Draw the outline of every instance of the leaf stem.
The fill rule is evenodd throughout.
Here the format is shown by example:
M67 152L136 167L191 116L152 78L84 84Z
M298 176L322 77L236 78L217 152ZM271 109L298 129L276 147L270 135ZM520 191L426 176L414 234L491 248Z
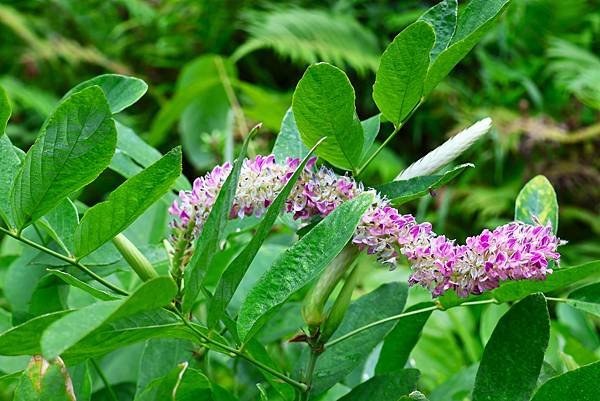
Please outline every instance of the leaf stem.
M16 233L10 230L0 227L0 231L7 235L28 245L41 251L58 259L62 260L75 267L114 292L125 296L129 295L128 292L112 284L92 271L87 267L75 259L61 254L35 242L23 237L20 233Z
M306 385L306 389L301 395L301 401L307 401L309 397L310 391L312 385L312 381L317 360L320 354L320 353L311 346L311 350L309 359L303 381Z

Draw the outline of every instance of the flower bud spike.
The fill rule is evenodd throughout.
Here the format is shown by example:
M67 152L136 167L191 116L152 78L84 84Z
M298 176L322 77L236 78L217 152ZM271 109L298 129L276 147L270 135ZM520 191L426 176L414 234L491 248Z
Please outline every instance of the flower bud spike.
M140 278L143 282L159 276L152 265L145 256L141 253L137 247L122 234L119 234L111 240L119 252Z

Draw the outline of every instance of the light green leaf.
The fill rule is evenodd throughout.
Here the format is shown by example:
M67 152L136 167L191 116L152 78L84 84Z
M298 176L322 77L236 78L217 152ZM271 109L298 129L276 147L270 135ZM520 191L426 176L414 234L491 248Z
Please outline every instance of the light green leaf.
M345 73L336 67L326 63L319 63L310 66L296 86L292 103L293 114L302 140L307 147L313 147L322 137L328 137L315 153L337 167L349 170L358 167L362 153L364 141L362 127L356 114L354 89Z
M427 176L416 177L406 180L393 181L376 187L377 191L391 200L395 207L410 201L428 195L432 191L445 185L459 175L468 168L474 167L473 164L468 163L457 166L443 174Z
M140 394L147 385L154 380L167 374L179 364L191 359L194 348L193 343L188 340L168 338L159 338L146 341L139 365L137 385L137 394Z
M380 128L381 118L381 113L360 122L363 128L364 134L364 142L361 160L365 160L368 155L379 132Z
M13 208L15 221L18 227L22 228L47 213L71 193L92 182L109 164L116 146L116 132L109 108L103 93L99 87L94 86L75 93L64 100L44 124L38 137L27 153L26 157L15 178L10 196Z
M593 363L552 378L543 384L537 391L531 401L564 401L568 400L577 401L597 401L600 395L600 391L598 383L598 379L600 376L600 362Z
M423 21L417 21L406 28L390 43L382 55L373 88L373 98L382 114L397 127L401 125L420 101L423 93L423 87L429 64L429 55L435 40L435 35L431 26Z
M576 290L570 293L566 303L576 308L600 317L600 283L596 283Z
M457 9L458 7L457 0L443 0L424 13L419 19L428 23L433 27L435 34L435 43L431 51L430 56L432 62L437 56L437 55L447 48L455 32L457 21Z
M362 216L373 200L373 193L368 192L361 195L339 206L296 243L286 250L260 279L247 296L238 316L238 333L243 342L248 341L264 323L267 315L283 303L294 293L320 274L324 269L342 249L350 239Z
M505 7L509 4L510 0L471 0L466 6L463 11L459 14L456 29L449 46L437 56L429 68L424 88L423 96L427 96L448 74L460 60L462 60L467 54L492 27L495 21L501 14Z
M589 282L600 278L600 261L594 261L580 265L567 268L563 268L557 269L543 281L521 280L523 281L508 281L503 284L492 292L493 297L501 302L507 302L517 300L535 292L549 292L565 288L583 282Z
M517 197L515 207L515 219L530 224L537 224L536 219L540 223L544 225L551 222L553 232L556 233L558 226L558 204L556 194L550 182L543 175L538 175L532 179L522 188Z
M128 179L110 194L107 201L98 204L87 210L77 228L74 239L75 249L75 255L80 258L89 254L113 238L127 227L149 207L167 192L181 173L181 148L175 148L142 172Z
M71 313L50 324L43 334L41 340L42 352L49 360L63 353L93 331L105 324L118 319L132 315L145 310L151 310L166 305L175 297L177 290L175 284L170 277L160 277L146 282L131 295L123 300L119 300L95 303Z
M397 321L392 321L371 328L327 348L318 360L315 371L313 387L313 394L319 394L328 389L341 380L363 363L378 343L382 341L395 325ZM332 341L360 327L379 320L401 313L405 305L408 289L406 283L395 282L384 284L373 291L363 296L351 304L341 324L332 337Z
M57 360L50 362L46 361L40 356L33 356L28 366L23 373L15 391L14 397L14 401L75 401L75 396L71 380L66 367L61 360Z
M40 346L39 346L43 331L51 324L61 318L70 313L72 311L59 311L38 316L8 330L0 334L0 355L14 356L19 355L31 355L40 353Z
M211 384L206 376L200 371L188 368L188 362L183 362L173 369L166 375L151 382L144 391L137 396L134 401L164 401L168 400L179 401L212 401Z
M86 88L93 86L99 86L104 92L112 113L115 114L136 103L146 92L148 88L147 84L142 80L137 78L116 74L103 74L81 83L70 90L63 98L66 98L74 93L81 91Z
M419 376L419 371L415 369L403 369L393 374L383 375L377 375L362 383L356 387L349 393L338 400L340 401L386 401L395 400L403 395L407 395L415 390Z
M4 134L7 126L7 123L10 118L12 111L10 103L6 92L2 86L0 86L0 136Z
M0 205L0 217L8 226L12 226L10 215L11 217L11 209L9 193L15 176L21 163L20 159L7 135L0 131Z
M242 251L232 260L223 273L208 306L208 328L214 328L225 311L235 292L264 241L270 233L273 225L284 207L285 203L311 156L313 149L306 155L286 184L269 207L260 223L256 228L250 241Z
M98 299L106 301L119 299L119 296L106 291L95 287L67 273L60 270L52 269L48 269L49 273L56 276L66 283L70 285L78 288L88 293Z
M300 136L291 107L286 113L281 124L280 132L277 137L273 148L272 153L278 163L284 163L287 157L294 158L302 158L308 152L308 148L303 143Z
M75 231L79 222L79 219L76 207L69 198L66 198L47 214L39 220L39 224L43 227L53 240L64 250L70 255L71 255L74 248L73 241Z
M477 374L473 394L473 401L505 401L528 400L535 388L542 365L546 348L548 344L550 324L546 301L542 294L533 294L516 304L501 318L485 348ZM527 336L523 332L525 327L527 331Z

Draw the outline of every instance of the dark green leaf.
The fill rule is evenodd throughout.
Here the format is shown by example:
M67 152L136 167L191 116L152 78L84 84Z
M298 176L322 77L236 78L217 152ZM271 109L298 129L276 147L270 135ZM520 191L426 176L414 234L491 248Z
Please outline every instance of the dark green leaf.
M109 108L103 93L99 87L94 86L73 94L62 102L45 123L37 139L29 150L23 163L15 178L10 195L16 224L20 229L47 213L71 193L93 181L109 164L116 146L116 132Z
M39 356L33 356L27 368L23 373L14 394L14 401L75 401L75 395L73 391L72 383L65 365L59 359L51 363L43 359Z
M564 401L568 400L577 401L597 401L600 397L600 388L598 382L600 375L600 362L596 362L552 378L543 384L537 391L531 401Z
M315 153L337 167L349 170L358 167L363 149L364 140L362 127L356 114L354 89L345 73L336 67L326 63L319 63L310 66L296 86L292 103L293 114L303 142L309 147L313 147L322 137L328 137Z
M570 293L566 303L576 308L600 317L600 283L596 283L576 290Z
M433 27L435 34L435 43L431 51L430 55L432 62L437 56L437 55L447 48L455 32L457 20L457 9L458 7L457 0L443 0L431 8L420 17L420 19L428 23Z
M176 394L175 401L231 401L231 399L222 395L218 392L213 393L217 385L211 385L208 378L200 371L195 369L189 368L184 375L177 389Z
M515 219L530 224L537 224L536 219L540 223L544 225L551 222L553 232L556 233L558 226L558 204L555 191L546 177L539 175L532 179L522 188L517 197L515 207Z
M381 113L360 122L363 128L364 134L364 142L361 160L364 160L368 156L372 146L379 132L380 128L381 118Z
M363 214L373 201L373 193L364 193L338 207L277 259L269 270L260 279L248 295L239 313L238 322L238 332L242 341L248 341L264 323L265 316L275 308L282 304L294 293L320 274L323 270L343 248L350 239Z
M281 381L280 379L265 371L261 370L261 372L270 385L280 394L283 399L291 401L295 399L296 392L292 386ZM246 349L254 359L268 366L275 367L276 365L267 351L266 348L255 339L251 339L246 345Z
M108 301L118 299L119 297L118 295L110 293L102 289L97 288L67 273L60 270L48 269L49 273L59 278L67 284L78 288L88 293L94 297L100 300Z
M220 190L213 206L205 222L200 236L196 242L193 255L185 270L184 283L185 281L185 290L182 307L185 312L190 311L201 289L206 272L218 250L218 246L220 242L224 237L224 231L233 203L238 183L240 173L246 154L249 142L253 137L259 127L257 125L248 135L245 140L239 155L234 164L231 171Z
M61 311L35 317L27 321L0 334L0 355L27 355L38 354L40 351L39 344L44 330L52 323L70 313L70 311Z
M399 320L393 329L385 338L375 370L376 374L381 374L399 371L405 367L410 354L420 337L423 327L433 311L429 311L405 317ZM406 309L406 312L425 308L435 305L430 302L424 302L412 306Z
M467 163L458 166L442 174L437 175L417 177L406 180L394 181L375 187L379 192L389 198L396 207L402 204L429 194L433 190L437 189L445 185L463 172L466 168L475 167L471 164Z
M0 217L8 226L12 226L10 215L11 217L11 209L9 193L15 176L21 163L21 162L10 140L7 135L0 131L0 205ZM1 92L0 94L0 103L1 101Z
M111 193L109 195L107 201L100 203L87 210L77 228L74 239L75 247L75 255L80 258L89 254L113 238L127 227L149 207L168 191L181 173L181 148L175 148L145 170L127 180Z
M308 152L308 148L303 143L300 136L291 107L286 113L281 124L280 132L277 137L272 152L275 158L278 163L283 163L287 157L294 158L302 158Z
M377 375L354 388L351 392L339 399L339 401L362 401L366 400L373 401L387 401L399 399L403 395L407 395L416 389L417 382L419 377L419 371L415 369L404 369L393 374L381 375Z
M477 374L473 394L473 401L507 401L528 400L533 392L540 372L549 338L549 317L545 297L541 294L533 294L516 304L501 318L485 348ZM527 336L523 331L526 327Z
M388 46L382 55L373 88L373 98L382 114L397 127L401 125L421 99L423 91L423 87L429 64L429 55L435 40L435 35L431 26L423 21L417 21L402 31Z
M172 369L164 376L156 379L149 383L145 389L135 397L134 401L152 401L175 400L177 390L188 367L188 362L184 362Z
M191 359L194 348L193 344L188 340L168 338L159 338L146 341L139 366L137 386L137 394L141 393L150 382L167 374L179 364L187 361Z
M328 389L336 383L340 381L364 362L376 345L382 341L395 325L397 321L391 321L366 330L326 349L317 362L314 376L313 393L318 394ZM382 285L374 291L363 296L351 304L345 317L340 326L332 337L331 341L360 327L379 320L401 313L405 305L408 287L403 283L395 282Z
M147 84L142 80L137 78L115 74L104 74L83 82L71 89L65 96L65 98L88 87L95 86L99 86L104 92L112 113L115 114L136 103L146 92L148 88Z

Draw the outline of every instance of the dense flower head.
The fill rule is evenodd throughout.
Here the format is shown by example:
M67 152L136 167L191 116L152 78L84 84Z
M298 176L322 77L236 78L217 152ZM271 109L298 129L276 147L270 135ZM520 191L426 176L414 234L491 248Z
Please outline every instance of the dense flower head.
M399 254L403 254L410 261L412 272L408 283L421 285L431 290L436 297L451 289L463 297L495 288L504 280L543 279L552 272L548 260L558 261L559 255L556 250L560 242L553 234L551 226L533 225L513 222L468 238L465 245L459 245L444 236L435 234L430 223L417 223L412 215L399 213L386 198L376 194L374 202L364 213L351 242L383 263L395 268ZM316 159L312 158L301 173L286 202L285 208L295 219L306 220L316 216L325 217L339 205L367 190L351 177L338 175L326 167L315 168ZM284 163L277 163L273 155L245 159L242 167L230 217L237 218L254 215L258 217L262 216L299 166L300 159L287 158ZM232 168L229 162L194 180L192 191L181 191L178 198L168 210L174 216L172 242L176 242L179 235L189 227L191 232L190 220L194 221L192 239L198 237L220 190Z

